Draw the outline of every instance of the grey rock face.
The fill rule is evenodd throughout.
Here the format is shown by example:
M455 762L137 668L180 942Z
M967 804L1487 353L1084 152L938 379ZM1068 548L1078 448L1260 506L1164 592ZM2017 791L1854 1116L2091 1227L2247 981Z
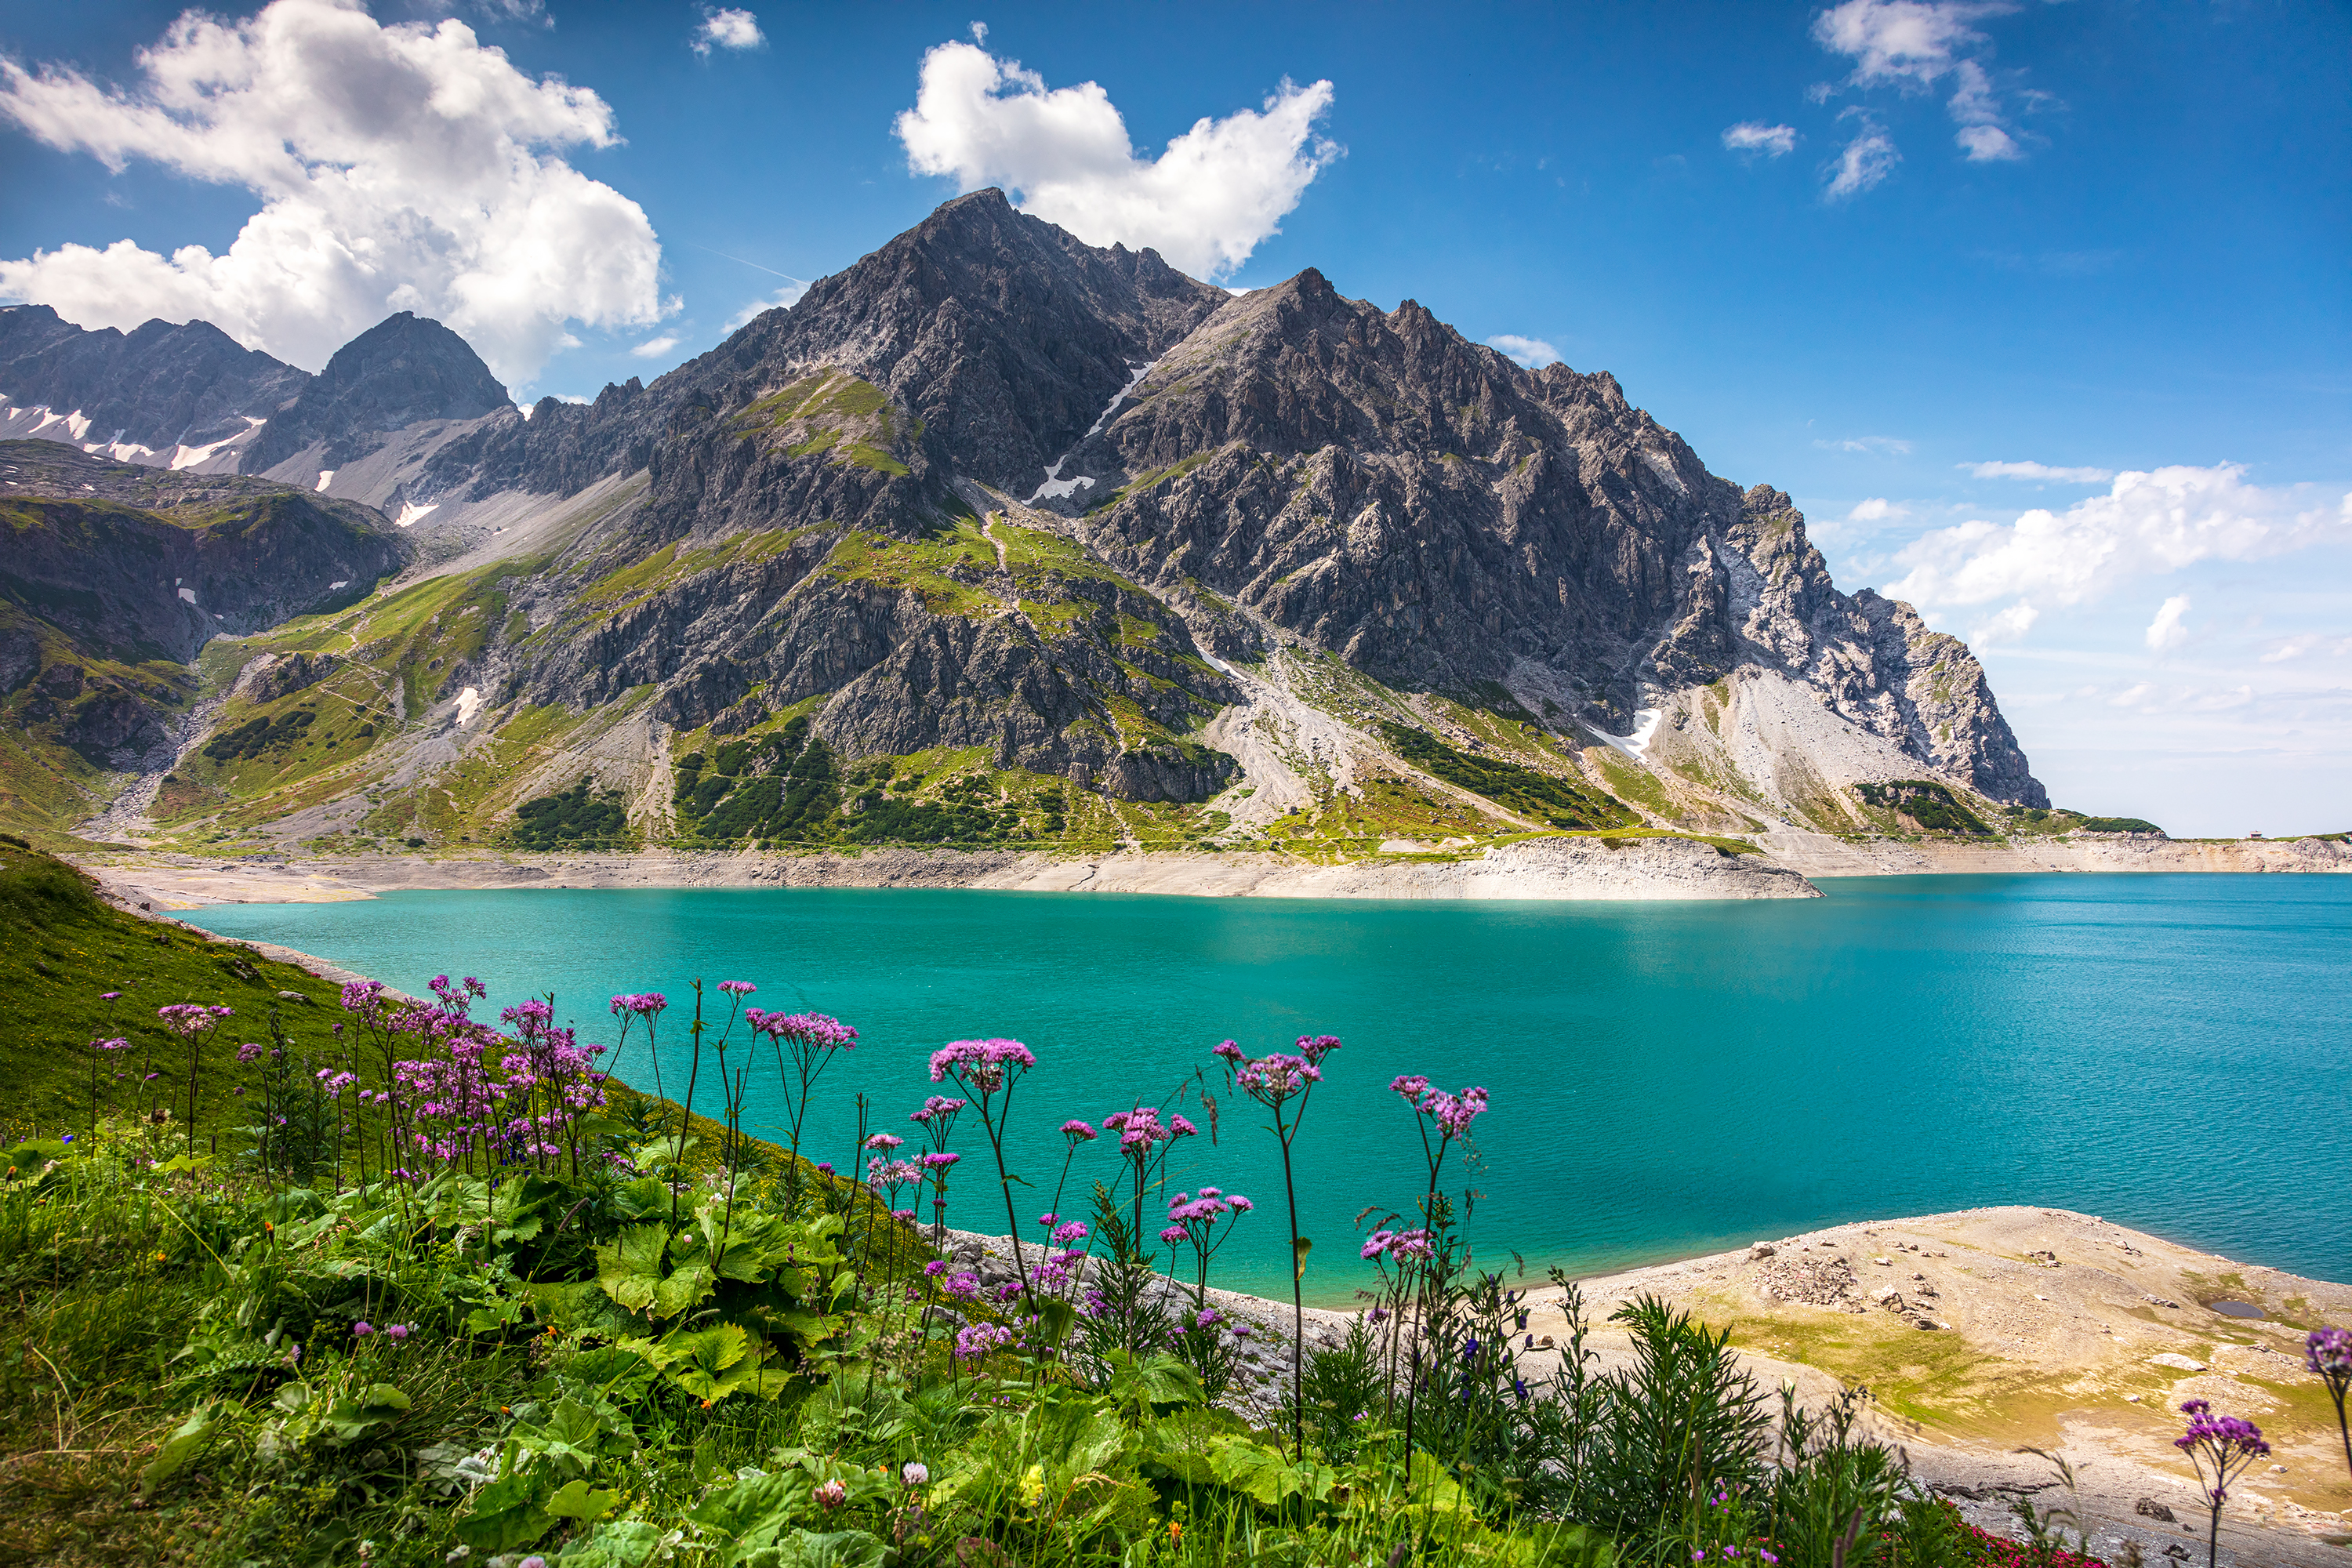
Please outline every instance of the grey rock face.
M245 634L277 625L294 616L355 600L409 559L409 546L373 510L257 479L174 472L98 459L55 442L0 442L0 495L15 499L12 510L30 522L13 531L5 554L11 597L95 655L134 662L160 658L185 661L215 633Z
M1746 569L1735 607L1738 635L1757 662L1777 667L1821 689L1838 713L1993 799L2047 809L2049 802L1999 709L1980 665L1960 639L1929 630L1912 606L1864 589L1850 597L1836 591L1819 551L1804 536L1804 519L1783 492L1758 485L1743 498L1740 521L1727 535Z
M243 434L250 418L268 418L309 383L310 375L263 353L245 349L212 324L195 321L182 326L151 320L127 335L111 328L91 332L63 320L46 305L23 305L0 309L0 393L23 407L44 405L62 414L79 409L90 419L87 440L130 442L168 454L180 445L205 446Z
M394 314L338 350L326 366L260 434L241 466L255 474L278 465L316 441L325 441L324 467L337 467L374 448L381 435L427 420L477 418L509 405L507 393L465 339L439 323L404 311Z
M248 472L316 448L331 468L423 421L465 422L403 479L409 500L468 501L515 492L560 497L642 472L643 492L562 534L553 557L505 582L512 610L481 648L437 672L444 687L584 709L653 685L656 720L735 734L815 698L814 731L844 760L955 746L1138 798L1200 799L1231 777L1234 763L1190 738L1241 690L1214 664L1283 638L1329 650L1391 688L1485 702L1507 681L1558 695L1545 722L1628 732L1637 710L1748 668L1781 673L1920 763L2005 801L2047 804L1969 650L1876 594L1840 595L1786 494L1720 479L1603 374L1523 369L1406 300L1391 312L1345 298L1316 270L1239 298L1174 272L1155 253L1090 247L985 190L947 204L915 228L651 384L609 385L592 405L543 401L526 418L455 333L403 314L353 341L264 428L244 462ZM0 366L58 351L60 322L0 315ZM1070 494L1023 508L1054 464Z

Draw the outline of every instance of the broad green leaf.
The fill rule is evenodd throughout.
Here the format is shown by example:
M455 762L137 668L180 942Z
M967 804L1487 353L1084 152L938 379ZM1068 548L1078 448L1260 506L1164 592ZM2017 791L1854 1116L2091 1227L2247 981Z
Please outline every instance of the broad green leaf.
M822 1533L799 1529L769 1546L739 1552L721 1559L730 1568L880 1568L887 1553L886 1542L869 1533L856 1530Z
M459 1540L478 1552L506 1552L536 1542L552 1526L553 1517L544 1506L543 1491L550 1478L542 1472L526 1470L506 1474L474 1492L471 1511L455 1523Z
M800 1519L814 1517L817 1510L807 1477L796 1471L748 1478L709 1496L686 1515L688 1520L719 1536L745 1546L765 1545Z
M623 1520L604 1524L590 1534L570 1542L555 1560L568 1568L642 1568L653 1555L662 1538L656 1527L642 1520Z
M667 1236L661 1226L637 1225L622 1228L612 1246L595 1248L599 1266L598 1283L615 1302L631 1311L643 1311L654 1307L656 1289L662 1281L661 1266Z
M655 1286L651 1308L657 1318L667 1319L678 1317L710 1295L718 1283L707 1265L697 1263L679 1268Z
M615 1189L609 1199L614 1218L624 1223L651 1219L656 1215L667 1217L671 1211L675 1199L668 1187L656 1177L641 1176Z
M610 1489L592 1489L584 1479L574 1479L558 1489L545 1505L548 1512L557 1518L576 1520L584 1522L595 1521L612 1510L621 1500L621 1491Z
M380 1383L337 1399L321 1419L320 1426L344 1443L355 1442L379 1427L394 1425L413 1408L409 1397L392 1385Z
M140 1487L142 1497L172 1479L191 1463L217 1430L216 1403L208 1401L199 1405L140 1472Z
M634 1403L653 1382L657 1369L650 1358L626 1346L610 1346L580 1352L557 1368L559 1377L567 1384L593 1390L623 1405Z
M689 1364L713 1373L732 1366L746 1356L754 1342L745 1329L732 1323L720 1323L695 1331L675 1330L653 1343L648 1354L664 1368Z

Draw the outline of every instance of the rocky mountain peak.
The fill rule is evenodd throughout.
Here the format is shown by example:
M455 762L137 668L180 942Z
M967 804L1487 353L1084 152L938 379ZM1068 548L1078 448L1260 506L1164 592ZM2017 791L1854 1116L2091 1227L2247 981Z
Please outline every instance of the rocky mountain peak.
M213 324L200 321L176 324L152 319L127 334L111 328L90 331L64 320L47 305L30 304L0 309L0 395L20 409L46 408L58 416L78 416L76 443L120 447L123 456L169 461L183 449L230 442L299 394L310 379L304 372L257 351L246 349ZM69 428L39 431L52 440L70 434Z
M324 442L320 466L331 468L351 461L380 443L368 439L426 421L476 419L509 405L508 392L465 339L439 322L404 311L393 315L345 344L262 433L244 464L248 471L262 471L294 457L316 442Z

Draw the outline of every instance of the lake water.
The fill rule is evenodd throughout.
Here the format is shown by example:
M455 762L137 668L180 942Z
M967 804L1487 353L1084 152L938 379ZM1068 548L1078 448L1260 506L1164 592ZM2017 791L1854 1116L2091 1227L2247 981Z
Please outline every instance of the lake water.
M957 1037L1018 1037L1040 1059L1020 1089L1013 1156L1024 1220L1042 1210L1062 1163L1057 1124L1161 1099L1201 1068L1225 1097L1210 1047L1229 1036L1257 1055L1309 1032L1340 1036L1298 1142L1302 1228L1318 1243L1307 1281L1328 1301L1355 1288L1357 1215L1408 1205L1424 1168L1412 1116L1385 1087L1400 1072L1489 1089L1493 1109L1475 1124L1480 1248L1583 1272L1717 1249L1832 1223L2020 1202L2077 1209L2243 1260L2351 1279L2352 878L2313 876L2049 876L1825 879L1822 900L1701 903L1412 903L901 890L546 890L412 892L341 904L216 906L188 917L222 934L284 942L418 994L436 973L479 974L499 1005L547 990L592 1038L610 1037L610 994L666 991L665 1083L679 1091L688 981L753 980L759 1005L831 1012L862 1032L824 1085L803 1152L844 1162L861 1089L892 1128L929 1092L928 1053ZM1214 1184L1260 1201L1219 1263L1221 1283L1274 1289L1284 1275L1279 1163L1253 1108L1226 1106L1220 1141L1184 1144L1171 1184ZM982 1133L967 1114L950 1224L1003 1229ZM1115 1164L1108 1139L1081 1155L1065 1211L1085 1207L1075 1193ZM757 1097L747 1123L772 1129L781 1101ZM639 1039L621 1066L632 1083L648 1080Z

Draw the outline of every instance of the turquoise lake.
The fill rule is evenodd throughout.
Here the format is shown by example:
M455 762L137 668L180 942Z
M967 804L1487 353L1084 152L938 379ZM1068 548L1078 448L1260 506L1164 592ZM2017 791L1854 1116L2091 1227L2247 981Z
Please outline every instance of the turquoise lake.
M665 991L664 1086L683 1088L690 979L754 981L757 1005L831 1012L862 1032L824 1081L803 1152L845 1163L861 1089L891 1130L929 1092L928 1053L957 1037L1015 1036L1040 1058L1020 1089L1011 1155L1024 1222L1044 1209L1062 1164L1058 1122L1165 1099L1200 1068L1225 1103L1220 1138L1182 1144L1171 1186L1212 1183L1259 1201L1219 1261L1220 1283L1271 1290L1285 1273L1279 1163L1254 1107L1233 1104L1209 1049L1230 1036L1255 1056L1309 1032L1340 1036L1298 1143L1302 1227L1318 1244L1307 1283L1320 1300L1342 1300L1359 1284L1358 1217L1410 1205L1424 1171L1413 1118L1385 1086L1400 1072L1488 1089L1494 1107L1476 1125L1475 1236L1484 1255L1585 1272L1716 1249L1838 1222L2021 1202L2076 1209L2238 1258L2338 1280L2352 1278L2352 877L2071 874L1823 880L1824 900L1728 903L1413 903L903 890L555 890L406 892L349 904L215 906L186 917L222 934L282 942L419 994L436 973L480 975L498 1006L548 990L590 1039L610 1039L612 993ZM1004 1218L978 1120L966 1114L950 1223L1002 1231ZM1080 1156L1063 1210L1115 1164L1108 1139ZM782 1119L778 1096L756 1093L746 1124L771 1131ZM650 1087L640 1037L620 1064L624 1078ZM707 1071L696 1110L719 1109Z

